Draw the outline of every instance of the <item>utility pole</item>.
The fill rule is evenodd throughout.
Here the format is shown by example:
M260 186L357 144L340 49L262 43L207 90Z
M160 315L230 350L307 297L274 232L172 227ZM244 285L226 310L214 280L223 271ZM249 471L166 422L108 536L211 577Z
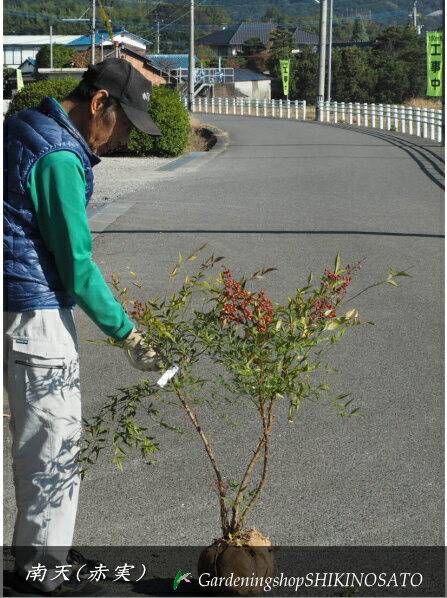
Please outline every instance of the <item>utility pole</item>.
M333 29L333 0L329 0L330 4L329 15L329 33L328 56L328 74L327 97L327 101L331 101L331 95L332 61L332 57Z
M104 39L103 35L100 36L101 44L101 61L105 60L104 59Z
M417 30L417 1L419 0L414 0L413 5L413 9L412 13L413 17L413 25L416 30Z
M96 1L92 0L92 22L91 43L91 49L92 57L91 64L95 64L95 58L96 26Z
M195 77L194 66L195 68L194 59L195 52L194 43L194 0L190 0L190 27L189 60L188 85L188 108L190 112L194 112L194 81Z
M157 21L157 54L160 54L160 23L161 22Z
M50 24L50 68L53 69L53 42L52 31L52 27Z
M327 0L320 0L320 19L319 42L319 65L318 90L316 100L316 120L321 120L323 111L322 102L324 101L325 89L325 78L326 46L327 14Z

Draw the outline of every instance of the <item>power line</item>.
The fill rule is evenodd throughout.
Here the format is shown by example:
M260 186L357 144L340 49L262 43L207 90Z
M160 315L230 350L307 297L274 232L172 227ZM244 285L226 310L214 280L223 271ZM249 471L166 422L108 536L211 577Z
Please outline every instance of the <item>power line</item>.
M17 9L11 9L5 8L3 12L7 15L12 16L19 16L36 19L62 21L71 18L73 16L51 15L43 13L39 13ZM403 10L397 10L380 13L371 14L371 19L378 19L391 18L402 15L407 15L407 11ZM228 30L236 30L240 24L230 25L225 23L221 24L195 25L199 29L217 30L224 27ZM135 22L112 20L114 24L121 25L129 25L138 27L142 25L146 27L156 27L156 22L145 22L141 21ZM318 23L317 19L313 17L297 17L297 24L281 25L281 27L292 28L299 25L301 20L309 24ZM335 16L334 21L339 22L347 22L357 20L358 16L341 17ZM189 13L185 12L165 25L164 29L168 28L180 19ZM174 29L186 29L188 25L178 24ZM196 6L205 6L202 2Z

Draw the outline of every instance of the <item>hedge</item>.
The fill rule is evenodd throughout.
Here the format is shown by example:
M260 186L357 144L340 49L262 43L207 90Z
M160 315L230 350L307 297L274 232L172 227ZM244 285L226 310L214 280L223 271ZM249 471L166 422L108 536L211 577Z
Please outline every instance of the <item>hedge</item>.
M15 95L9 107L6 118L23 109L33 107L38 105L44 96L50 96L60 101L65 97L77 86L78 82L72 76L67 78L56 80L43 80L27 84Z
M189 141L190 129L189 116L181 101L178 92L170 88L161 86L153 88L149 111L152 118L163 134L161 138L155 138L134 129L131 133L128 146L128 150L131 154L140 156L155 155L169 157L177 156L184 152Z
M163 86L153 88L149 111L152 118L163 134L161 138L155 138L134 129L130 135L126 155L133 156L151 156L174 157L183 153L186 149L189 140L190 126L188 114L182 103L177 91ZM23 109L35 106L39 104L43 96L50 96L60 101L70 93L78 83L73 77L56 80L44 80L25 85L15 96L9 107L6 118Z

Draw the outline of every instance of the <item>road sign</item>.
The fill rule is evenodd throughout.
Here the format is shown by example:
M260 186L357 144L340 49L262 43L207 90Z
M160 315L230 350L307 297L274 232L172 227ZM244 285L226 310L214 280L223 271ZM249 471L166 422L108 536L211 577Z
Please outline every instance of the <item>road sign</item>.
M443 32L427 32L426 35L427 61L427 96L442 97L443 93Z
M280 66L282 78L283 88L284 95L288 97L289 93L289 86L290 64L290 60L280 60Z
M17 90L19 91L24 87L23 76L22 72L20 69L16 69L17 81Z

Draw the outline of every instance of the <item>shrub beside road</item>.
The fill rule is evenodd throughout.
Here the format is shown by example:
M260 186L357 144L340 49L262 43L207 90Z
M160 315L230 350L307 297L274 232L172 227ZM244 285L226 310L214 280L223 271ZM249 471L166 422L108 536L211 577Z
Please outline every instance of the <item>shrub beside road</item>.
M175 157L184 153L187 149L191 134L191 128L187 111L183 106L178 93L174 89L163 86L153 88L151 103L149 113L164 135L158 139L135 130L131 132L129 143L125 154L132 156L148 156ZM69 94L78 82L71 77L54 81L44 80L28 84L16 94L9 107L6 118L23 109L38 105L43 96L50 96L59 101Z

